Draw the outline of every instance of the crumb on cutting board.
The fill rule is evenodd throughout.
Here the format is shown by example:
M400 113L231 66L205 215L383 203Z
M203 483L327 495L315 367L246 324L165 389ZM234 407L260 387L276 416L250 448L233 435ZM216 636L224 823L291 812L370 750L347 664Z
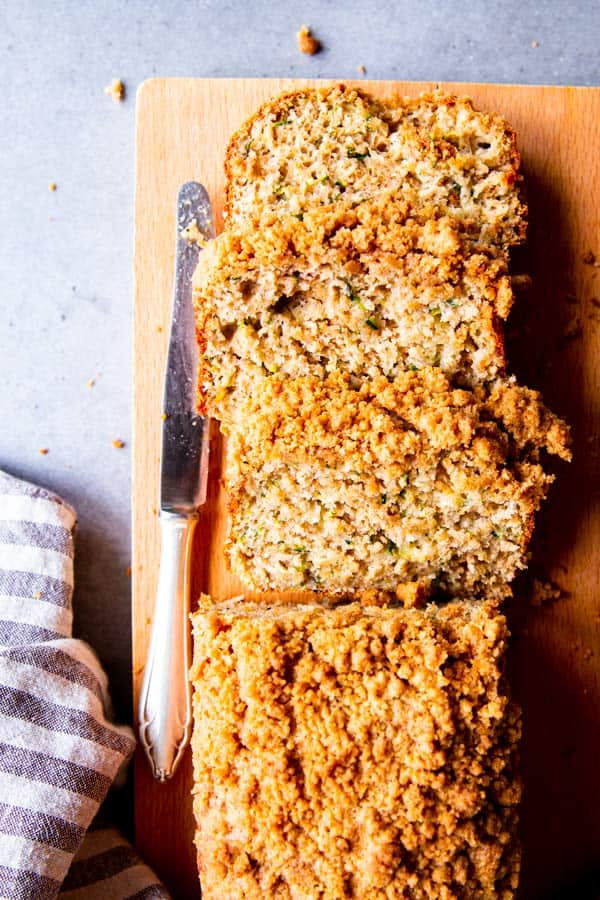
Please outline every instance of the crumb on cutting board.
M118 103L123 101L125 97L125 86L121 79L114 78L109 85L104 88L104 93L111 97L114 102Z
M583 336L583 328L581 319L578 315L574 315L566 324L559 342L559 348L562 348L566 346L572 341Z
M512 289L514 293L521 293L530 290L532 286L532 279L528 274L520 273L511 276L510 280Z
M530 601L531 605L538 607L550 602L560 599L563 595L562 589L551 581L534 578L531 586Z
M318 53L321 48L321 44L314 36L309 26L303 24L297 34L298 47L303 54L312 55Z

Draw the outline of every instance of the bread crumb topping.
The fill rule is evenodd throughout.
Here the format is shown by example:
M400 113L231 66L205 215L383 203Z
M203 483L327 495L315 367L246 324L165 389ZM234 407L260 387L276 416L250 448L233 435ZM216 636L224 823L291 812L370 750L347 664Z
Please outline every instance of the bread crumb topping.
M502 670L507 623L493 605L452 604L442 609L407 610L347 604L330 609L318 604L294 606L238 603L212 605L206 597L194 617L193 706L194 810L198 828L196 840L203 893L207 899L339 900L412 897L418 900L513 898L520 860L514 825L521 787L515 772L515 749L520 733L519 712L508 700Z

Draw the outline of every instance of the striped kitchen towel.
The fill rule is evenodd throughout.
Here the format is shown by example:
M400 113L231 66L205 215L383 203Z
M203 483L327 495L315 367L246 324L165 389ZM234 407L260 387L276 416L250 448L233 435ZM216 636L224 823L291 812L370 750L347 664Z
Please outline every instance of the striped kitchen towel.
M107 679L93 650L83 642L72 638L73 544L74 510L53 493L0 472L0 900L48 900L62 892L65 897L115 898L170 897L166 890L115 830L87 831L111 785L132 754L135 743L131 728L114 724L107 716L109 701Z
M115 828L108 827L96 828L92 826L74 858L59 895L59 900L107 900L128 898L138 900L163 900L170 896L132 847Z

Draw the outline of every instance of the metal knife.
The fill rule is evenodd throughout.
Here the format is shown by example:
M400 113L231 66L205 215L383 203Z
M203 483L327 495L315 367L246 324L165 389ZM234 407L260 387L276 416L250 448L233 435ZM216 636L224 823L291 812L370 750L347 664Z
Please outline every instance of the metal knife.
M189 741L191 729L191 689L188 677L190 662L189 614L190 606L190 562L192 539L198 516L198 508L206 500L209 440L209 421L196 413L198 355L192 301L192 276L198 260L201 241L215 237L210 199L203 185L189 181L180 188L177 200L177 241L172 319L164 389L160 493L161 555L151 637L139 702L139 736L155 776L161 783L172 777Z

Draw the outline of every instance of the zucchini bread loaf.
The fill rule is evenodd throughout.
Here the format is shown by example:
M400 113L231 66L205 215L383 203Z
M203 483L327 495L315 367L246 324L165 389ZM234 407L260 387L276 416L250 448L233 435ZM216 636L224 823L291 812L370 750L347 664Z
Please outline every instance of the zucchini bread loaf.
M481 247L473 249L449 216L418 226L405 207L387 198L377 205L364 204L353 210L309 213L301 223L293 219L259 230L223 232L203 253L195 277L195 306L202 349L199 379L202 411L220 419L226 430L247 397L255 395L269 375L323 377L334 371L350 372L357 380L384 375L390 379L405 370L437 365L456 384L470 386L492 380L504 372L505 364L501 321L507 317L513 299L505 258Z
M339 85L318 89L304 89L285 94L264 104L233 136L227 149L225 208L228 227L255 225L266 215L302 217L311 207L341 205L348 208L393 191L409 204L420 222L447 215L456 219L471 239L504 249L524 239L526 208L522 198L515 134L503 119L475 111L470 100L437 92L413 98L394 98L382 102L359 90Z
M330 609L322 604L268 607L241 602L211 605L207 597L194 617L193 706L195 725L192 740L197 851L204 900L346 900L401 900L509 900L515 893L520 862L515 833L520 786L515 773L515 751L520 729L518 710L508 700L502 669L507 624L493 604L454 604L417 610L363 607L354 603Z
M247 584L262 590L314 589L333 593L377 589L393 591L400 582L420 581L454 597L504 597L517 571L523 567L534 515L552 480L538 461L542 448L568 459L566 425L544 407L538 395L509 381L497 383L492 391L454 389L439 369L428 368L418 372L406 372L390 382L382 376L355 388L350 377L335 373L325 378L266 379L262 390L241 407L239 425L231 433L226 474L230 499L231 527L226 550L233 569Z
M515 896L519 865L516 819L521 787L514 768L520 716L508 697L502 669L508 629L499 607L525 560L533 518L553 478L545 469L544 452L569 459L567 426L543 406L539 394L519 386L507 375L502 326L513 300L508 271L508 250L525 239L526 213L514 132L502 119L475 111L470 101L435 92L412 99L377 100L364 92L338 85L288 93L265 104L233 135L226 156L225 232L202 253L193 286L200 353L200 411L219 420L228 439L225 475L231 512L226 554L235 573L258 591L305 590L303 603L202 600L193 620L194 802L199 869L204 900L509 900Z

